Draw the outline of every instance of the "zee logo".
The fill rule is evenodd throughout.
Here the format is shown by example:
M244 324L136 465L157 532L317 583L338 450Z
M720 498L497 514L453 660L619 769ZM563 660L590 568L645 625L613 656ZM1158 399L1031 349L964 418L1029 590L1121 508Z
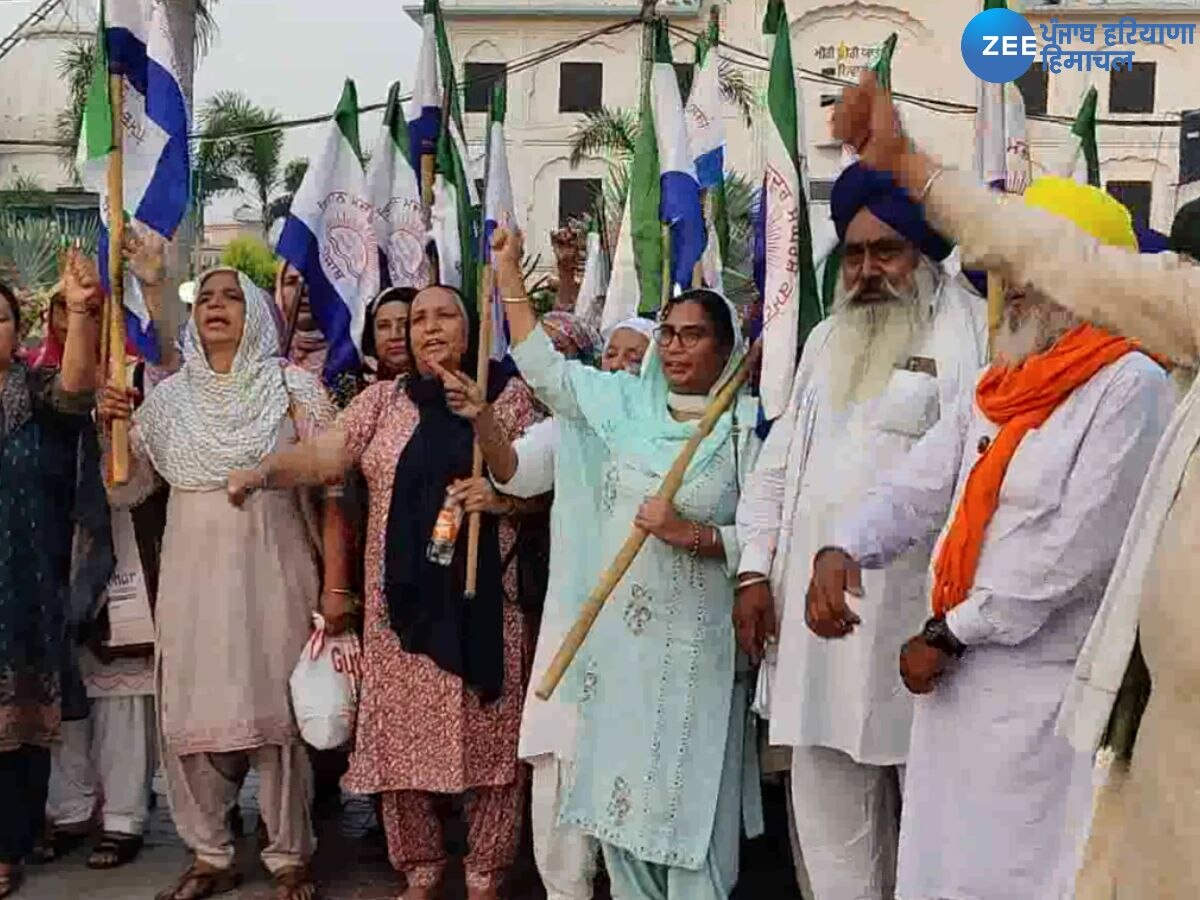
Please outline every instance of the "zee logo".
M961 50L964 62L974 75L984 81L992 83L1005 83L1017 79L1027 71L1037 56L1038 48L1032 25L1021 15L1006 8L996 8L983 11L972 18L964 30L961 43Z

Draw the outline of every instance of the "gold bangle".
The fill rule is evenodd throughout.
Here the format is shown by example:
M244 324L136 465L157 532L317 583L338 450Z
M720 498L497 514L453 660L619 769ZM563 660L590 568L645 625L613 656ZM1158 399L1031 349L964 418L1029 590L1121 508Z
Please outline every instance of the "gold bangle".
M760 576L737 582L736 591L739 591L749 587L765 584L769 583L770 579L766 576Z
M525 304L529 303L529 297L506 297L501 299L503 304Z

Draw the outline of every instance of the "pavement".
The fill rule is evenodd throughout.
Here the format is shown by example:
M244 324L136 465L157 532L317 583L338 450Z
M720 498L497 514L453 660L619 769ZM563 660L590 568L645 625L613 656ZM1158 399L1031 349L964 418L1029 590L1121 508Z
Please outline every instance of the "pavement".
M96 872L86 869L87 845L49 865L28 867L26 881L14 900L152 900L157 892L172 884L190 860L171 823L160 782L156 782L156 797L144 850L135 862L116 871ZM403 884L388 863L384 839L376 824L371 799L346 795L319 811L316 819L319 847L313 866L325 900L396 900ZM742 879L730 900L800 900L789 856L786 825L781 795L767 792L768 836L743 844ZM238 841L238 866L244 877L242 888L224 897L239 900L273 900L274 894L269 878L257 859L255 781L252 772L241 798L245 836ZM534 868L527 827L522 852L510 878L509 893L510 900L546 900ZM465 900L461 869L455 864L448 876L445 900ZM450 846L461 845L461 834L448 827L447 839ZM606 884L600 884L594 900L610 900Z

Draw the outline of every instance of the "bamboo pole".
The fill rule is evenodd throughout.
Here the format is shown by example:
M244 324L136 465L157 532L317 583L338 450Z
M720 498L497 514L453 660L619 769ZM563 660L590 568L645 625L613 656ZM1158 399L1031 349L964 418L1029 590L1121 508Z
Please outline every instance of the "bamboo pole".
M988 320L989 350L989 360L995 357L995 339L1003 318L1004 307L1005 287L1003 281L999 275L992 272L987 272L987 298Z
M614 560L601 576L599 583L586 600L576 622L560 646L536 691L536 696L543 701L549 700L586 639L590 630L611 594L632 565L648 536L645 531L635 525ZM704 439L709 435L722 415L729 410L753 369L761 351L761 342L756 342L734 373L709 404L708 408L662 483L658 496L672 503L681 486L688 467Z
M662 273L662 288L661 307L663 311L673 298L674 294L673 274L671 262L671 254L672 244L670 226L665 224L662 226L662 238L661 243L663 256Z
M476 380L486 399L488 388L490 354L492 339L492 319L489 301L493 288L493 272L491 264L482 267L479 307L480 322ZM477 511L470 515L468 522L468 545L465 596L472 599L476 594L478 573L478 556L481 526L481 515ZM483 458L481 446L477 438L474 443L472 471L472 478L478 479L483 476Z
M425 224L427 233L432 230L432 210L434 191L435 165L435 156L431 154L424 154L420 157L421 169L421 193ZM426 247L426 255L429 267L429 285L434 285L438 283L439 274L437 270L437 264L436 255L429 251L429 243Z
M126 339L124 314L124 269L123 248L125 228L123 194L123 113L124 81L122 75L110 75L110 98L112 109L113 149L109 156L107 185L108 195L110 292L108 301L109 385L122 393L128 390L125 347ZM129 421L115 419L111 424L110 480L113 485L125 485L129 479Z
M701 197L702 217L706 233L709 233L709 224L711 216L711 203L710 192L707 190L702 190ZM696 289L704 287L704 261L703 256L695 263L692 280L692 288Z

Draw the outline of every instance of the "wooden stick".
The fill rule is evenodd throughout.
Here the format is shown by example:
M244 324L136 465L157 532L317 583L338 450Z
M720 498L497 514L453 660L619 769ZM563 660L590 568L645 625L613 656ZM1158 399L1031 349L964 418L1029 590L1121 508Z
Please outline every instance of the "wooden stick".
M124 393L128 388L125 347L126 339L124 312L124 270L123 247L125 228L123 194L123 107L124 83L122 75L110 75L110 96L112 109L113 149L109 157L108 169L109 269L110 280L109 311L109 385ZM129 425L128 420L113 420L111 427L111 484L122 485L128 483L130 466Z
M662 238L661 242L663 255L662 277L663 281L662 288L661 307L664 309L674 296L673 272L671 262L671 248L672 244L670 226L663 224L662 229Z
M711 206L709 193L708 189L701 192L702 210L702 217L706 233L709 231L709 223L711 212ZM691 288L696 289L704 287L704 272L703 257L700 258L694 266Z
M595 621L611 594L632 565L649 534L635 525L614 560L601 576L599 583L586 600L576 622L564 640L536 690L536 696L543 701L550 699L587 637ZM704 439L709 435L719 419L735 402L739 391L747 380L761 351L761 342L756 342L729 380L711 401L704 415L662 483L658 496L672 503L682 485L687 469Z
M1002 322L1004 307L1005 287L1000 275L988 271L987 276L987 299L989 346L989 358L994 358L995 350L995 339Z
M493 332L490 304L494 277L492 265L484 265L482 271L479 305L480 322L476 380L486 399L488 389L490 356ZM481 515L477 511L468 517L468 545L465 596L472 599L476 594L478 573L478 556L481 526ZM476 438L473 454L472 477L476 479L483 477L483 456L480 443Z
M427 234L432 228L432 209L434 193L435 163L435 157L431 154L425 154L420 157L421 165L421 192ZM439 276L437 265L436 255L427 251L426 255L429 263L430 286L438 283Z

